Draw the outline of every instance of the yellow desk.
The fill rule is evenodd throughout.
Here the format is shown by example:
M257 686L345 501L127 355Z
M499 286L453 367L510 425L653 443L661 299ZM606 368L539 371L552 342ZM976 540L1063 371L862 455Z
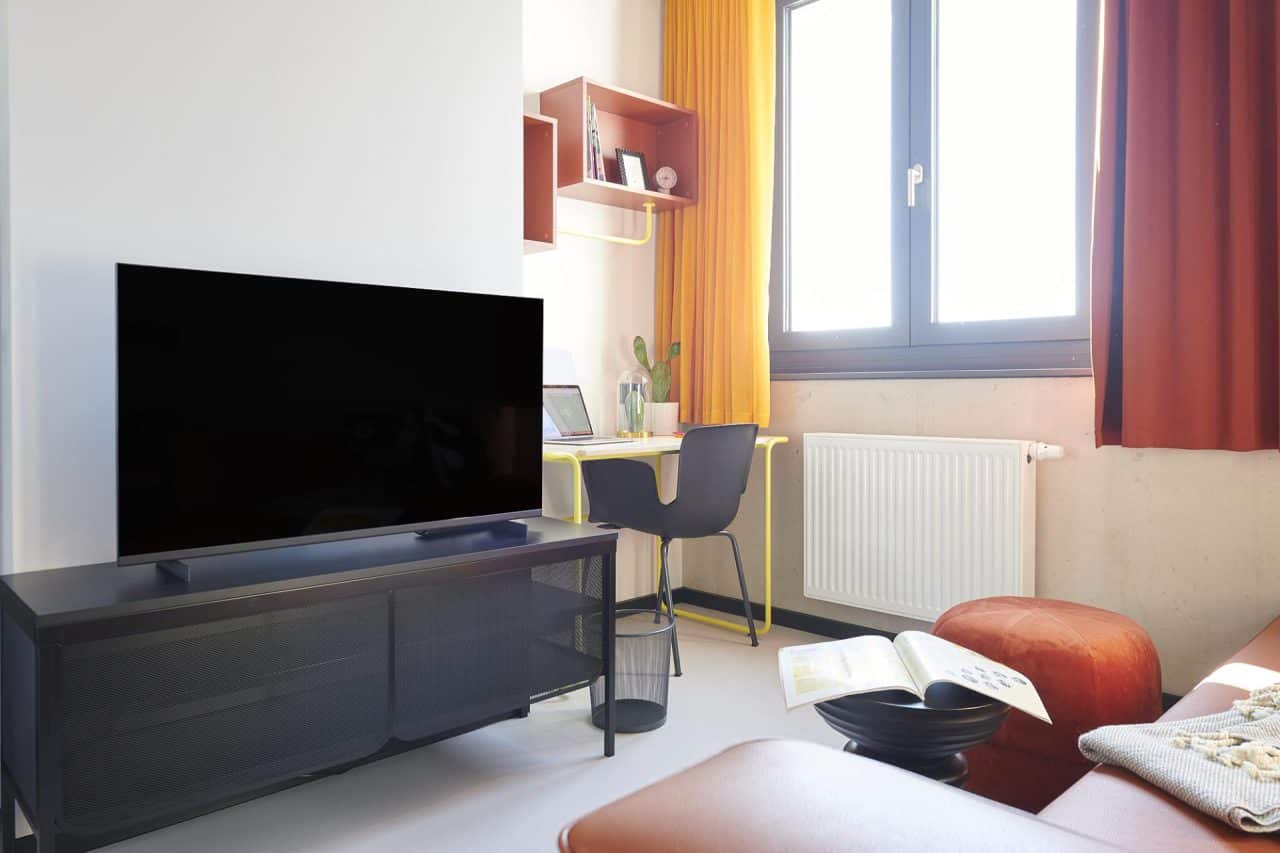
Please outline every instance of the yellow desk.
M582 461L625 458L653 458L660 497L662 492L661 464L662 456L679 453L682 438L675 436L661 436L645 439L631 440L614 444L578 445L543 444L543 461L570 464L573 471L573 514L570 519L577 523L583 522L583 482L581 466ZM764 626L756 628L758 636L767 633L772 625L772 451L775 446L787 442L787 436L757 436L756 447L764 450ZM745 625L678 609L674 612L679 616L745 634L749 632ZM655 564L655 586L660 557L655 538L654 558Z

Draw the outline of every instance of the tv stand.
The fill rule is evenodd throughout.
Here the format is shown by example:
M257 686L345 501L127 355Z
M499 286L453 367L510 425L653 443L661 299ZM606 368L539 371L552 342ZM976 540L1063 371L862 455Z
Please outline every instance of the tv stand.
M190 582L192 578L191 566L183 560L162 560L155 563L157 570L167 573L185 582Z
M417 531L415 535L421 539L442 540L458 540L477 535L520 539L526 535L527 528L523 523L507 520L505 521L485 522L476 524L436 529L426 529Z
M474 729L527 716L530 704L603 680L607 712L603 754L614 753L615 532L546 517L461 534L421 538L409 533L202 558L194 579L178 585L148 563L124 567L111 563L0 576L0 852L15 850L14 811L20 807L34 830L37 853L89 850ZM582 733L594 732L584 711Z
M472 547L485 547L502 541L514 545L524 541L528 534L527 525L516 521L497 521L464 526L418 531L411 535L462 550ZM243 569L243 553L255 555L254 561L263 561L262 555L268 552L265 550L215 555L185 560L160 560L155 563L156 569L187 583L198 577L203 581L220 578L233 579ZM299 550L304 546L287 546L276 550L282 551ZM371 541L380 537L358 537L355 541ZM406 534L386 534L387 538L401 537ZM320 548L328 547L333 543L321 543Z

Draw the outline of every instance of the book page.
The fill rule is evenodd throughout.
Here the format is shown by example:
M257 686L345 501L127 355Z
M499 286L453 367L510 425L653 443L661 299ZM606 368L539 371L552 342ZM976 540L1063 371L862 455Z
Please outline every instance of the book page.
M945 681L961 686L1025 712L1047 723L1052 722L1033 684L1019 672L951 642L924 632L904 631L893 641L909 672L923 692L934 683Z
M892 689L904 690L919 695L919 691L892 643L883 636L862 636L842 640L782 648L778 653L779 670L788 709L849 695Z

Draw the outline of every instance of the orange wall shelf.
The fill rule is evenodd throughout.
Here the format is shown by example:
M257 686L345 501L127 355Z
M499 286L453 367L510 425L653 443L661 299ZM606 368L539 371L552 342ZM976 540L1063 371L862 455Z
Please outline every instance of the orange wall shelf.
M654 202L658 211L679 209L696 203L697 181L697 114L673 104L582 77L541 92L540 112L558 120L560 130L557 149L559 193L568 197L639 210L647 200ZM643 152L651 183L658 168L669 165L677 172L678 180L670 195L655 190L633 190L620 183L615 148ZM607 181L587 178L587 97L595 104Z
M524 203L523 224L525 253L554 249L556 245L557 139L557 118L535 114L525 114L523 120L524 180Z

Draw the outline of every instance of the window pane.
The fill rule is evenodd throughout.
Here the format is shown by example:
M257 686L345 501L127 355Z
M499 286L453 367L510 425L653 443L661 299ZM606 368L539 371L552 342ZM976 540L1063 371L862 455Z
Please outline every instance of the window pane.
M888 327L892 321L892 279L891 202L892 182L893 10L891 0L818 0L790 11L790 201L789 240L790 329L800 331Z
M1076 0L940 0L938 10L936 217L937 226L936 321L951 322L1066 316L1075 314L1076 16Z

